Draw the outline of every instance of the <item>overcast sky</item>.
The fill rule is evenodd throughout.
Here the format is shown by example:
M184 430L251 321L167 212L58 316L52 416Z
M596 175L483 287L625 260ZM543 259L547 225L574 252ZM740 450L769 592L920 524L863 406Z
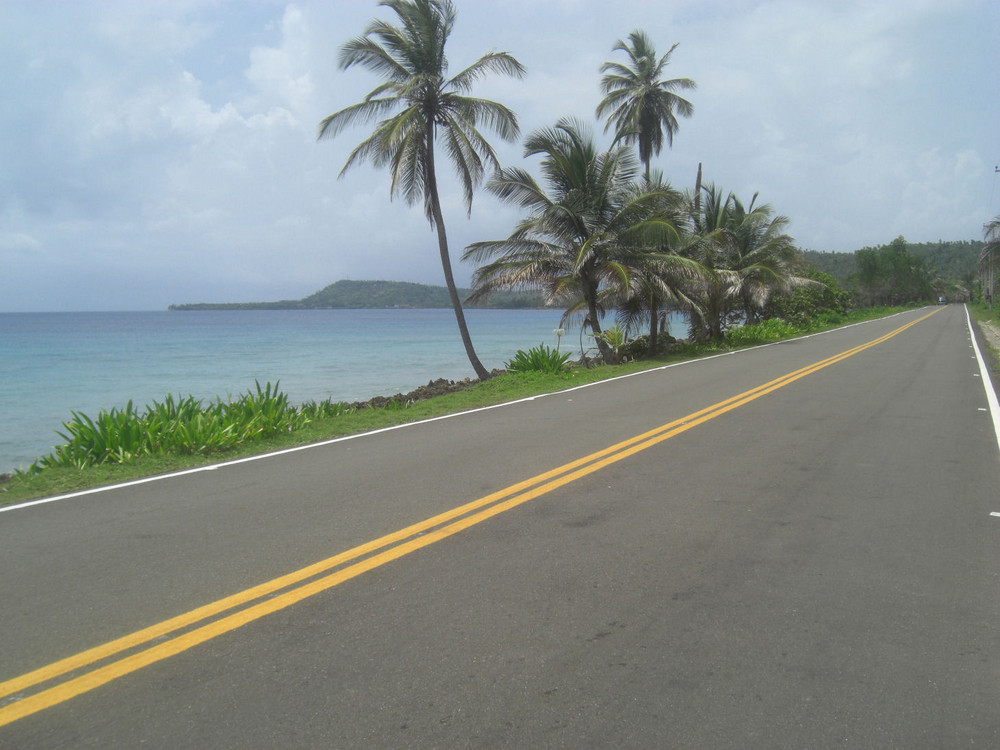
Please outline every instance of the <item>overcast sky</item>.
M0 311L164 309L170 303L299 299L339 279L385 279L443 284L436 242L420 208L389 200L388 174L364 164L337 178L349 152L367 133L359 128L317 143L316 126L324 116L358 101L379 82L364 70L339 71L336 50L376 17L394 17L373 0L214 2L203 0L0 0ZM678 41L667 75L695 79L694 117L682 120L672 148L653 161L677 188L691 188L701 161L705 178L748 201L755 193L791 220L790 231L803 249L850 251L889 242L900 234L912 242L981 239L983 222L1000 211L995 165L1000 164L1000 4L994 0L760 0L458 0L458 20L447 49L453 74L490 49L510 51L528 68L525 80L488 79L473 93L502 101L518 113L523 134L569 115L588 120L603 147L610 141L594 118L601 62L624 58L611 47L635 28L645 29L661 54ZM450 170L441 176L447 226L455 261L469 242L506 237L519 215L480 190L468 219ZM520 145L493 140L503 161L537 170L537 161L522 159ZM472 267L457 266L458 283L467 285Z

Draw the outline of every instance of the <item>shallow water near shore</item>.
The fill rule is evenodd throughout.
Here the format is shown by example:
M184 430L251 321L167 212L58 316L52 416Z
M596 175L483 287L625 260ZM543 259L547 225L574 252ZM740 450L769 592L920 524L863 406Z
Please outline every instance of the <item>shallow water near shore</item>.
M354 401L409 391L439 377L454 380L475 377L462 345L451 309L413 310L329 310L66 313L0 313L0 472L25 467L63 441L56 433L76 410L94 418L101 409L121 408L131 399L139 409L170 394L211 400L238 396L259 383L277 382L294 404L312 400ZM558 310L466 310L476 352L487 369L501 368L520 349L557 345ZM566 330L560 347L579 356L579 328Z

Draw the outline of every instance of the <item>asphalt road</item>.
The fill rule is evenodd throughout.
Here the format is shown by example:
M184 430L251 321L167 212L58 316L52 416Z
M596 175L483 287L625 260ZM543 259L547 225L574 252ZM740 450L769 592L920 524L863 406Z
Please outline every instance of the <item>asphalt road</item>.
M1000 515L1000 451L963 307L930 308L799 340L677 366L525 402L122 488L0 512L0 748L303 748L943 748L1000 746Z

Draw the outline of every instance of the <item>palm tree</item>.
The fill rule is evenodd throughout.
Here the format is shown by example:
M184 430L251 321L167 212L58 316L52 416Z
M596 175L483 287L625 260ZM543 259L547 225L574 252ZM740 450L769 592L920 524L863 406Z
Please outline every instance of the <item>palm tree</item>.
M709 273L700 263L686 256L687 249L699 239L693 234L690 220L684 209L684 196L664 182L660 173L654 173L654 178L644 183L642 189L652 193L660 192L660 200L649 208L652 212L624 236L624 262L630 270L617 291L619 296L617 324L627 330L637 328L642 320L649 320L647 356L653 356L658 352L661 317L668 309L688 309L697 304L690 295L693 284L704 279Z
M612 51L624 51L629 57L628 63L604 62L599 71L605 74L601 80L601 90L605 96L596 109L598 119L608 114L605 132L615 127L615 142L637 143L640 157L648 179L651 157L660 153L665 135L668 146L672 145L672 139L679 126L675 112L687 118L693 114L693 105L675 92L682 89L694 90L697 84L689 78L662 80L661 77L672 53L678 44L674 44L666 54L657 59L654 45L644 32L637 30L630 34L627 41L619 40Z
M473 277L475 291L470 299L480 299L499 289L530 288L544 290L549 300L569 303L563 319L578 311L585 313L584 326L590 326L604 362L614 362L614 353L602 336L601 319L607 301L628 279L630 267L622 248L629 232L653 231L653 226L640 227L643 218L648 218L648 207L663 199L659 192L635 190L634 181L639 167L633 154L621 145L599 153L586 126L574 120L562 119L553 127L533 131L525 141L524 156L542 155L541 170L548 185L548 192L526 171L519 168L502 169L486 187L502 200L530 211L507 239L472 243L462 257L486 263L478 268Z
M756 193L747 208L732 192L724 198L722 191L713 185L703 186L703 199L693 217L694 224L702 239L696 246L695 257L707 268L711 269L711 275L701 286L698 306L693 317L701 334L716 339L722 338L725 318L736 311L741 312L745 323L755 322L771 294L776 291L787 291L794 287L815 284L813 280L796 274L800 256L792 238L785 231L789 220L783 216L775 216L770 205L756 205Z
M755 206L757 194L755 194L748 209L733 195L729 227L733 240L732 245L734 252L730 260L730 270L737 272L737 290L746 324L756 323L770 295L776 291L790 291L793 287L814 284L813 280L798 275L797 268L801 261L800 254L792 238L785 231L789 223L788 217L776 215L769 204Z
M435 143L439 135L463 185L466 206L470 215L474 188L482 182L487 166L500 169L493 149L477 127L483 123L508 142L520 135L515 113L495 101L466 96L475 82L489 72L521 78L525 68L507 52L490 52L453 77L448 78L445 45L455 23L456 11L451 0L384 0L379 4L395 11L399 26L375 19L362 36L346 42L340 49L339 65L342 70L359 64L386 79L362 101L328 116L320 123L318 138L334 137L349 125L379 120L373 133L352 151L340 175L359 162L370 161L375 167L388 166L392 172L391 197L401 192L409 205L423 200L426 215L437 235L442 268L466 353L480 380L490 376L475 353L453 275L439 196L435 162Z
M687 202L691 212L692 231L696 238L685 247L685 254L698 260L708 272L697 284L692 291L696 304L689 306L691 335L696 340L707 338L718 340L722 338L725 319L735 283L735 276L728 268L727 256L732 249L732 237L727 233L728 209L733 195L724 196L724 192L713 184L701 186L701 191L689 196Z

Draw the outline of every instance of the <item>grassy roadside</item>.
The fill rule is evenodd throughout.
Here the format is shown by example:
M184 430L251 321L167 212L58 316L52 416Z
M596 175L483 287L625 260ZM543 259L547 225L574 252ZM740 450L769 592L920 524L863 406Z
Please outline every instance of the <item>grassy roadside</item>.
M992 313L983 302L967 304L971 319L979 325L988 349L984 354L995 382L1000 382L1000 306L994 306Z
M315 443L553 392L721 352L794 337L885 316L903 309L879 308L852 312L838 320L807 328L762 326L758 336L748 335L749 327L737 338L723 344L683 347L681 351L615 366L575 367L565 372L554 374L533 373L505 374L484 382L478 382L463 390L415 402L405 407L367 408L341 415L314 419L298 429L208 455L143 456L126 463L107 463L80 469L68 467L49 467L35 475L17 474L0 485L0 506L85 490Z

